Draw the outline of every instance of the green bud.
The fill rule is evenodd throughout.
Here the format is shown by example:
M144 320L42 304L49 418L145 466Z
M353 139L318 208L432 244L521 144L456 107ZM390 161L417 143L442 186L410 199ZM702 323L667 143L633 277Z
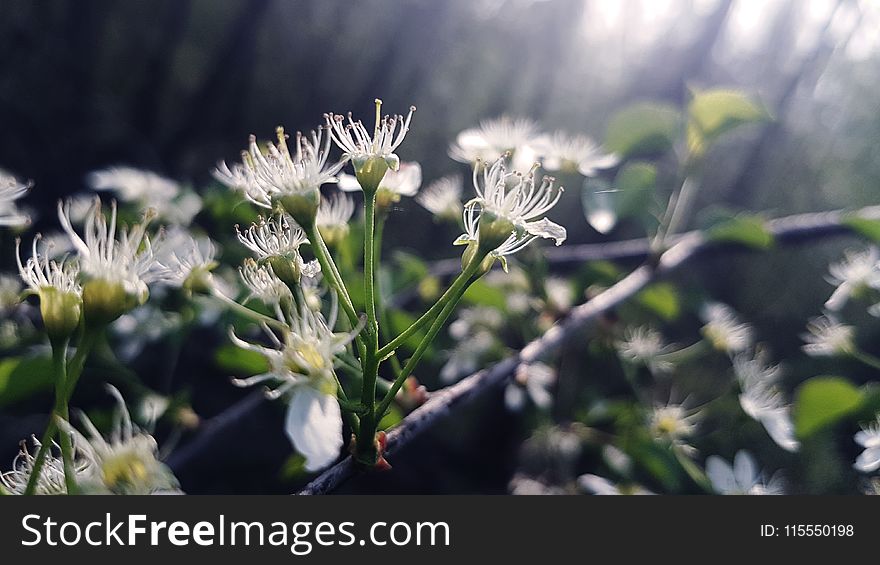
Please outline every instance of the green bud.
M194 269L183 282L182 287L185 293L189 296L196 294L208 295L211 294L213 286L213 276L211 272L212 266L207 266Z
M136 294L127 292L124 286L121 282L102 279L93 279L83 284L83 310L85 323L95 326L108 324L114 321L127 312L146 301L148 294L146 287Z
M304 194L293 194L284 196L278 200L286 212L305 230L309 230L314 223L320 201L320 192L317 188Z
M282 256L271 256L267 260L276 276L289 287L299 285L302 274L302 270L298 261L294 259Z
M487 211L481 215L478 235L479 247L484 253L488 253L496 249L506 241L514 231L515 227L513 223L507 219L498 217Z
M365 194L371 194L376 192L381 182L389 168L388 162L383 158L374 156L364 160L357 160L353 162L357 179Z
M77 293L60 290L54 287L43 287L39 292L41 317L51 342L61 341L69 338L78 326L82 312L82 299Z

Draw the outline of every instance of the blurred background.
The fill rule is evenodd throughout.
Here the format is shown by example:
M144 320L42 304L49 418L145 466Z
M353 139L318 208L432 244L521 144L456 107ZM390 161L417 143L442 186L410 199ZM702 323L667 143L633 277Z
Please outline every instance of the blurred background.
M700 224L699 211L717 207L765 212L770 216L878 203L880 191L880 3L868 0L361 0L223 0L78 1L0 0L0 167L36 183L25 202L40 230L55 226L54 206L57 199L83 190L88 172L117 164L149 169L202 190L214 184L209 173L219 159L235 159L251 132L268 139L278 123L291 130L316 128L324 111L371 116L373 99L381 97L390 113L418 107L400 158L420 161L426 182L467 168L449 158L446 150L457 134L484 119L505 115L533 118L546 130L562 129L602 140L611 114L639 100L685 106L691 89L721 86L742 90L763 103L775 120L736 132L713 148L691 226ZM828 264L848 242L840 240L810 248L707 260L678 281L732 304L773 345L777 358L797 357L804 320L817 313L831 289L822 280ZM355 492L506 492L529 427L503 410L499 394L468 409L467 415L434 431L399 455L392 474L358 479L347 488ZM267 408L245 417L222 444L177 472L188 492L286 492L292 481L277 477L290 452L279 426L282 412ZM392 216L385 236L389 246L400 245L428 258L454 257L456 250L436 244L438 233L424 210L404 202L405 213ZM205 369L198 348L188 347L181 359L196 413L208 418L248 393L228 387L205 395L198 383L224 378L220 370ZM33 407L0 409L0 452L10 461L18 440L39 428ZM637 237L641 232L625 224L608 236L599 235L578 215L566 223L572 244ZM789 364L792 382L826 371L846 372L857 383L871 378L860 366L823 366L801 356ZM789 470L802 492L820 491L842 477ZM726 435L709 443L729 459L737 448ZM762 460L772 468L790 463L767 446ZM867 344L876 342L876 324L862 334ZM11 264L12 248L3 246L3 265ZM574 365L586 379L590 368ZM679 334L695 329L683 323Z

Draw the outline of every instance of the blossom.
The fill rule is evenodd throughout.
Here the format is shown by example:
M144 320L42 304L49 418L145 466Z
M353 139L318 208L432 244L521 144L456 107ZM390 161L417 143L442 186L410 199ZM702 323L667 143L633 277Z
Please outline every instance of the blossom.
M843 260L829 265L829 273L828 282L837 287L825 304L826 308L833 311L839 311L849 299L863 292L868 288L880 286L880 250L876 247L872 246L867 249L858 251L850 250L846 251Z
M338 182L337 175L344 165L346 159L327 165L331 136L325 135L321 128L307 137L300 132L296 133L295 152L291 155L283 127L278 127L277 131L277 143L267 143L265 154L258 145L256 137L251 134L248 150L242 153L242 162L230 166L222 161L214 171L214 177L231 188L242 191L247 199L260 207L271 209L274 201L280 201L287 211L299 221L298 206L308 207L301 212L313 220L319 197L318 189L324 184Z
M662 335L655 329L645 326L633 328L627 328L624 332L624 338L616 343L617 351L621 358L633 364L646 366L653 373L657 374L670 372L674 366L670 361L663 359L664 355L671 352L673 346L664 343Z
M31 186L31 183L22 183L13 176L0 171L0 226L22 226L29 222L27 215L21 213L17 208L15 202L19 199L24 196Z
M86 493L136 495L178 492L178 482L169 468L158 459L158 444L153 437L133 424L129 412L121 395L116 388L106 385L117 404L113 427L106 439L83 413L78 414L88 438L64 421L58 422L63 431L74 435L78 448L82 450L84 458L88 460L90 473L85 476L79 485Z
M669 440L677 444L682 440L694 434L701 415L700 411L689 410L681 404L670 404L655 406L649 416L649 428L654 437Z
M791 416L791 408L777 384L782 374L780 365L767 365L761 355L754 357L741 354L733 359L734 372L739 382L741 391L739 399L743 411L752 418L762 424L771 437L779 446L788 451L795 451L801 446L795 438L794 427Z
M555 186L554 179L547 177L536 187L533 171L524 175L517 172L508 172L505 167L505 158L500 158L490 168L478 164L474 169L473 179L477 197L465 204L463 214L466 233L458 238L454 244L475 243L483 247L494 257L500 258L521 250L538 237L555 240L557 247L566 239L566 229L543 216L561 199L562 188Z
M653 495L654 493L639 485L633 484L616 484L605 478L592 474L586 474L579 476L577 481L580 488L591 494L598 495Z
M456 175L450 175L434 181L425 188L415 197L417 202L430 212L439 218L446 219L456 219L461 215L463 208L461 197L463 186L461 177Z
M20 255L20 240L16 240L16 260L20 276L33 294L39 295L42 320L51 340L68 339L79 324L82 311L82 288L78 280L78 265L64 259L57 261L49 259L50 252L45 246L42 254L38 248L38 243L41 238L39 234L33 239L32 256L23 264Z
M381 99L375 99L376 108L375 125L372 136L360 120L354 121L350 112L346 120L343 116L330 113L325 115L327 126L334 141L344 153L344 157L352 160L357 177L364 188L375 190L388 170L397 171L400 165L400 159L394 152L400 145L407 134L415 107L411 106L409 112L405 118L401 115L381 116Z
M598 170L613 167L618 163L619 159L616 155L605 153L599 144L587 137L582 135L570 136L563 132L558 131L551 135L542 135L530 141L530 145L542 159L542 167L548 171L576 171L587 177L595 176Z
M349 222L355 210L354 200L346 194L338 193L327 197L322 197L316 216L316 226L325 242L329 245L333 245L342 241L349 234Z
M26 492L28 483L32 475L37 454L42 444L33 436L31 440L34 445L33 454L29 451L25 442L21 442L20 451L15 457L11 471L0 474L0 484L9 494L22 495ZM60 447L53 442L52 447L46 455L34 486L34 494L41 495L60 495L67 494L67 489L63 461L60 455ZM75 473L78 481L89 475L91 462L83 458L74 443L73 460Z
M266 392L269 398L289 397L285 430L295 449L306 457L306 470L316 471L330 464L338 455L343 444L341 410L336 399L337 386L334 374L335 356L342 352L360 329L347 334L334 333L331 328L335 323L336 312L331 313L329 324L320 313L303 304L290 322L290 329L280 338L267 329L267 334L272 343L270 347L245 342L230 332L230 338L237 347L262 354L269 363L269 372L233 382L241 387L268 382L274 386Z
M866 426L863 426L861 431L855 434L854 438L855 442L862 446L864 450L858 457L854 465L855 470L865 473L870 473L880 469L880 416L878 416L877 421Z
M736 314L729 306L719 303L708 303L701 309L701 316L705 324L702 329L703 335L714 348L732 355L747 350L753 343L753 330L749 324L740 322Z
M575 298L575 293L569 281L563 278L551 276L546 279L544 286L547 305L556 312L563 313L571 309Z
M803 351L809 355L815 357L846 355L855 351L855 327L839 322L833 315L824 315L810 320L807 325L808 332L801 336L805 343L802 347Z
M461 340L449 354L448 359L440 371L440 379L445 383L451 383L466 375L473 373L479 368L481 360L495 345L496 341L495 336L489 331L481 330L475 332L466 339Z
M179 226L174 226L165 233L165 237L157 247L155 251L157 262L165 268L164 281L174 286L182 286L191 290L198 289L210 284L210 271L218 265L215 259L216 251L213 241L209 238L194 236L186 229Z
M248 299L257 298L268 305L278 305L282 300L291 299L292 295L288 287L275 273L271 265L267 263L261 264L248 257L239 268L240 278L250 292Z
M517 368L513 382L507 385L504 397L507 408L512 411L517 411L523 408L527 398L531 399L535 406L544 410L548 409L552 403L553 397L549 389L556 383L556 370L543 363L531 363L529 364L521 364Z
M59 202L58 209L59 219L77 254L80 270L85 279L102 281L114 286L119 285L127 295L135 297L142 303L148 294L148 284L163 280L167 273L163 266L156 261L152 245L146 229L154 214L149 210L145 215L144 220L128 229L117 227L117 210L115 202L111 204L110 222L102 211L100 200L96 198L86 219L82 237L77 233L70 220L68 203Z
M510 494L518 496L560 495L565 494L563 490L557 487L545 484L545 483L521 474L516 474L511 479L509 483Z
M716 492L725 495L779 495L784 494L783 483L780 477L776 475L766 482L755 461L751 454L746 451L739 451L735 456L732 466L718 456L710 456L706 461L706 474Z
M454 144L450 146L449 155L457 161L473 165L479 162L494 162L509 152L513 156L515 169L524 169L531 166L536 156L530 145L531 141L538 136L538 126L533 120L503 116L499 118L481 121L478 127L465 130L459 133Z

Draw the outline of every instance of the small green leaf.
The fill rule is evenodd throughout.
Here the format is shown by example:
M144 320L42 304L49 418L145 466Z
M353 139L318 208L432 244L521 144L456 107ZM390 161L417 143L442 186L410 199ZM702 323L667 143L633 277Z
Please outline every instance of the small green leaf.
M492 307L501 310L506 309L506 300L505 293L502 289L488 285L484 280L478 280L470 286L464 294L462 300L471 304Z
M637 155L653 155L664 152L671 148L680 131L681 116L678 110L672 106L654 103L639 103L622 110L612 117L607 128L605 147L625 159Z
M765 220L759 216L749 215L740 215L722 221L709 228L706 234L709 241L738 243L753 248L762 250L771 247L774 242L774 235L767 229Z
M838 377L823 376L810 379L801 385L798 389L794 405L793 414L796 433L799 438L807 438L823 428L830 426L859 409L864 400L864 393L846 380Z
M394 426L403 420L403 413L396 407L392 405L389 410L381 420L378 425L378 429L384 430Z
M304 456L298 453L294 453L286 459L281 468L279 473L282 479L291 481L301 479L310 474L305 468L306 460Z
M254 375L267 372L269 371L269 364L265 357L256 352L243 349L229 344L219 347L215 354L215 362L219 368L235 375Z
M26 358L17 357L0 360L0 406L6 406L17 402L32 395L52 388L54 381L51 361L48 357Z
M677 290L671 283L657 283L648 287L637 295L638 302L643 306L666 321L672 321L679 317L681 310L681 301Z
M620 217L628 217L647 213L653 201L654 190L656 183L657 171L655 166L647 162L641 161L632 161L623 166L617 174L613 183L619 194L617 202L617 212Z
M702 155L720 135L744 124L761 122L769 120L769 113L760 105L741 92L733 90L715 89L695 92L688 108L688 148L693 155Z
M858 234L876 243L880 243L880 220L869 219L853 215L843 219L842 223L850 228Z
M415 317L404 311L396 309L389 309L388 314L390 326L394 335L399 335L408 328L416 321ZM401 344L413 352L425 336L427 330L423 328L415 333Z

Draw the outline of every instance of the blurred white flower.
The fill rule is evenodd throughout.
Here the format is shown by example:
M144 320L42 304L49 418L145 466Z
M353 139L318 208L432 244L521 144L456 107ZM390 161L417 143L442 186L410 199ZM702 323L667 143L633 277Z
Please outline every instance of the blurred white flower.
M58 202L58 214L60 222L76 250L81 273L90 279L95 279L121 285L128 295L136 297L143 301L148 293L148 284L163 280L167 273L165 269L155 258L152 245L146 229L153 216L151 211L147 212L142 222L127 229L117 228L117 211L115 202L111 203L111 211L109 221L102 211L100 199L95 199L84 225L82 238L74 229L69 216L69 203Z
M114 352L121 360L129 362L139 355L149 343L155 343L179 327L181 320L181 315L176 312L167 311L147 305L136 308L121 316L112 326L114 334L119 338L115 344Z
M580 488L588 493L596 495L653 495L654 493L639 485L633 484L616 484L602 477L592 474L586 474L579 476L577 481Z
M564 278L551 276L546 279L544 286L547 299L547 305L556 312L563 313L571 309L574 303L575 297L575 293L570 282Z
M179 226L174 226L165 232L165 237L156 247L154 252L157 260L166 270L164 281L174 286L201 284L206 282L211 270L218 266L215 259L216 251L213 241L206 236L195 236L186 228Z
M158 203L163 204L169 202L178 195L180 188L176 181L160 176L153 172L129 167L113 167L108 169L92 172L87 177L87 182L95 191L114 191L120 200L127 202L136 202L150 206Z
M667 440L677 444L683 445L681 442L695 433L701 414L698 410L690 410L681 404L668 403L670 404L655 406L650 413L649 422L649 428L654 438Z
M504 396L506 408L512 411L522 410L528 398L538 409L547 410L551 405L554 397L550 391L556 381L556 371L548 365L540 363L522 364L517 367L513 381L507 385Z
M527 170L531 168L537 157L530 143L539 133L537 124L531 120L503 116L499 118L481 121L478 127L465 130L459 133L454 144L450 146L449 155L457 161L473 165L479 162L494 162L507 153L512 154L514 170Z
M479 164L474 168L473 183L478 196L465 204L463 216L466 233L455 241L456 246L472 243L487 246L491 249L490 255L499 258L512 254L522 249L538 237L554 240L557 246L562 244L567 236L565 228L542 216L556 205L561 196L563 189L554 185L554 180L546 176L537 188L533 173L526 174L506 172L505 158L500 158L490 168ZM506 260L502 264L506 267Z
M753 329L749 324L741 322L736 314L729 306L719 303L706 303L701 310L701 316L705 324L702 329L703 336L715 349L733 355L747 350L753 344Z
M401 115L381 116L381 100L376 99L376 121L372 136L360 120L354 121L349 112L347 120L341 115L326 114L327 127L334 141L344 153L345 157L351 159L356 171L361 171L364 166L373 159L380 159L384 161L388 169L396 171L399 167L400 159L394 152L403 141L408 131L415 107L411 106L408 114L405 118Z
M795 431L791 416L791 408L778 384L782 372L779 365L768 365L760 354L754 357L749 356L743 353L736 356L733 361L734 372L739 382L741 391L739 398L740 404L744 412L756 421L760 422L774 441L785 450L792 452L800 448L800 444L795 438Z
M269 264L260 264L248 257L239 268L240 278L249 291L248 300L256 298L268 305L277 305L283 300L292 298L289 287L278 278Z
M483 357L495 346L496 340L493 334L484 330L475 332L466 339L459 341L453 350L449 352L447 361L441 369L439 377L442 381L448 384L474 372L480 367Z
M16 260L21 278L33 292L39 294L50 289L62 293L70 293L81 297L82 289L78 281L79 267L73 262L65 260L58 261L50 260L51 250L45 246L41 253L38 249L38 244L42 237L37 233L32 243L32 256L22 263L20 253L20 240L16 240Z
M598 170L614 167L620 160L616 155L604 152L599 144L584 135L571 136L559 130L551 135L541 135L530 141L530 146L542 160L542 166L545 170L553 172L558 171L571 172L576 171L587 177L595 176Z
M877 288L880 284L880 250L876 247L872 246L867 249L858 251L852 250L846 250L843 260L829 265L829 273L828 282L837 287L825 304L825 307L832 311L839 311L849 299L863 292L870 287Z
M810 320L806 326L808 333L802 334L801 338L806 343L801 347L805 353L814 357L821 357L847 355L855 351L855 327L839 322L833 315L823 315Z
M560 495L565 494L563 490L557 487L549 485L529 477L519 474L512 476L509 485L511 495L524 496Z
M23 183L19 181L13 176L0 170L0 226L19 226L26 225L29 221L28 216L20 212L16 205L16 201L24 196L31 186L31 183Z
M138 495L179 492L179 485L171 470L159 460L157 443L151 435L141 430L132 423L129 412L119 391L108 384L108 390L117 402L117 410L114 416L113 428L106 439L81 411L79 417L89 437L85 436L64 421L59 422L62 431L73 434L78 448L91 464L88 468L90 472L78 485L85 493Z
M17 305L21 302L21 282L20 278L10 274L0 273L0 313Z
M33 453L28 450L26 442L22 441L20 447L20 451L14 459L11 471L0 474L0 485L11 495L23 495L26 491L27 485L32 475L36 456L42 444L33 436L30 441L34 444ZM52 447L46 455L33 491L37 495L63 495L67 493L63 462L60 452L60 447L53 442ZM91 475L91 461L83 458L74 443L73 459L74 463L74 469L78 482Z
M862 446L864 450L858 457L854 465L855 470L865 473L870 473L880 469L880 415L876 421L862 428L854 437L855 442Z
M345 164L346 160L327 165L331 135L324 136L321 129L311 133L310 139L297 131L294 155L290 153L283 128L279 127L277 131L277 144L266 143L266 154L260 148L254 135L250 135L248 151L242 153L242 162L229 166L222 161L214 171L214 176L217 180L235 190L241 191L248 200L261 207L271 209L273 200L290 196L310 196L324 184L337 182L337 174Z
M343 444L341 410L336 399L337 386L334 374L335 355L342 352L360 329L347 334L334 333L331 328L335 323L335 311L328 323L321 314L302 304L281 339L269 330L265 330L274 347L267 347L243 341L230 331L230 338L237 347L262 354L269 361L270 372L233 382L239 386L250 386L260 383L272 383L274 387L267 391L268 398L290 397L285 429L296 450L306 457L306 470L316 471L328 465L338 456Z
M635 365L647 367L654 375L670 372L675 366L669 361L664 359L663 356L672 352L674 346L665 343L662 334L653 328L645 326L625 329L623 339L616 342L616 348L620 357L624 360Z
M460 176L453 175L444 177L433 182L421 191L416 197L417 202L437 217L441 219L454 220L461 216L463 209L461 199L463 184Z
M780 477L776 475L766 482L753 457L747 451L741 450L735 455L734 462L732 466L720 457L712 455L706 459L706 473L715 491L723 495L779 495L784 494L783 483Z

